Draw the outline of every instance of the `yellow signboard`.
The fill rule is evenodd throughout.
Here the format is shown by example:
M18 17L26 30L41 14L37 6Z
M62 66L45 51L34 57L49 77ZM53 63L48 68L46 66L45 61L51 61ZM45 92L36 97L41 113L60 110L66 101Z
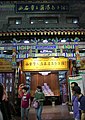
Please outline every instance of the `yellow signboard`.
M24 59L23 62L23 71L45 71L52 70L50 71L55 70L68 70L69 69L68 62L68 58L61 57L59 58L50 57L48 58L32 58Z
M10 62L11 61L8 61L4 59L1 58L0 61L0 72L10 72L8 71L12 72L13 70L12 71L12 66Z

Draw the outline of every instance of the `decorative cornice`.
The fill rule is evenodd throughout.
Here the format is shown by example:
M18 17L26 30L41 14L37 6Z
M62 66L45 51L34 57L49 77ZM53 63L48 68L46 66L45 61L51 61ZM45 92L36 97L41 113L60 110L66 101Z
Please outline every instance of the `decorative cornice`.
M68 30L63 29L55 30L57 29L49 30L26 30L22 29L24 30L19 30L15 29L17 30L8 31L4 31L0 32L0 36L4 36L2 37L9 36L27 36L40 35L85 35L85 29L81 29L75 30L76 29L72 30L68 29Z

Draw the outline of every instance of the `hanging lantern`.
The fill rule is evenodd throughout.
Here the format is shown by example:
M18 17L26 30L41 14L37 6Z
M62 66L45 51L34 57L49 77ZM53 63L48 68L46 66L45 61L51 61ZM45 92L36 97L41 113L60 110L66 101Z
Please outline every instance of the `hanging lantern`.
M60 31L59 30L58 35L60 35Z
M16 34L17 33L13 33L14 37Z
M48 32L48 35L50 35L50 32Z
M36 35L36 32L34 32L34 35Z
M30 35L33 35L33 32L30 32Z
M55 30L54 32L55 36L57 33Z
M41 35L43 35L43 32L41 32Z
M44 35L46 35L46 31L45 30Z
M78 35L80 35L80 32L78 32Z
M72 36L74 33L75 32L71 32Z
M12 36L12 33L10 33L10 36Z
M53 32L51 32L51 35L53 35Z
M85 33L81 32L81 36L82 35Z
M29 35L29 32L27 32L27 35Z
M22 32L20 32L20 35L22 35Z
M67 35L67 32L65 32L65 35Z
M37 36L38 35L41 33L37 32Z
M70 32L68 30L68 35L70 35Z
M5 36L5 33L3 33L3 36Z
M18 31L17 34L18 35L19 35Z
M61 35L63 35L63 32L61 32Z
M9 33L5 34L8 36L9 36Z
M26 35L26 32L24 32L24 35Z
M77 35L77 32L75 32L75 35Z
M0 35L1 36L2 36L1 32Z

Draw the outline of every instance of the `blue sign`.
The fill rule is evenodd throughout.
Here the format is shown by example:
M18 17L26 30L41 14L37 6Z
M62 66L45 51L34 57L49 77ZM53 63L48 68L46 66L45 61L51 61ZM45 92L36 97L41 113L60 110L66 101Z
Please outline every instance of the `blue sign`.
M43 50L46 49L56 49L56 45L46 46L41 46L37 45L36 48L36 49L40 49L38 50L43 49Z

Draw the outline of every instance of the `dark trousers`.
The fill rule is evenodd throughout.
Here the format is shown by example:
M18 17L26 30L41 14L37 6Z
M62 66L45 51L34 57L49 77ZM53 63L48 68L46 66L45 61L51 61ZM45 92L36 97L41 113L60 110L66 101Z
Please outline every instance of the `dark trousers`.
M3 116L3 120L10 120L11 118L11 113L9 107L10 109L9 104L9 102L7 101L2 101L1 104L1 111Z

